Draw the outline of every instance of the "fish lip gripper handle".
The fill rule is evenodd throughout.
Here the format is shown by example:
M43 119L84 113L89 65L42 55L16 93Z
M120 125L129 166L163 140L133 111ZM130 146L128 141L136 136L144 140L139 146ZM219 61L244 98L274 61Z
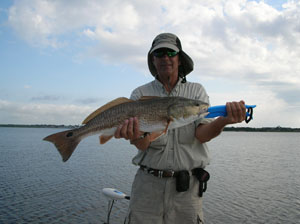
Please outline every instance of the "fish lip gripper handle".
M223 117L227 116L226 105L220 105L222 106L217 106L209 107L207 111L210 113L204 118L212 118L220 116L224 116ZM245 122L248 123L253 119L253 108L257 107L255 106L257 105L245 105L246 109L247 109L246 113Z
M245 122L248 123L253 119L253 108L256 106L252 107L247 107L249 108L245 107L247 108Z

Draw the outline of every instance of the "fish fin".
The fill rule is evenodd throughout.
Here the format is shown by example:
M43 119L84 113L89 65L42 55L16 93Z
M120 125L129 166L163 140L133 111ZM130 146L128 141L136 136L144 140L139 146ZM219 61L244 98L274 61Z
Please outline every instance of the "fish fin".
M170 119L167 123L166 127L163 132L165 135L167 131L170 123L174 120L172 119Z
M108 136L102 135L100 137L99 135L100 144L104 144L108 141L114 136L112 135Z
M149 139L151 143L152 142L154 141L164 134L165 134L164 131L159 131L161 132L153 132L149 135Z
M70 157L81 140L80 138L76 137L73 136L73 130L69 130L67 131L59 132L48 136L43 139L43 140L51 142L54 144L62 157L63 162L66 162Z
M104 111L117 105L130 102L134 101L132 100L131 100L125 97L121 97L119 98L118 98L102 106L93 112L86 118L85 119L82 123L83 124L85 124L98 115Z
M162 98L158 96L143 96L137 100L147 100L157 98Z

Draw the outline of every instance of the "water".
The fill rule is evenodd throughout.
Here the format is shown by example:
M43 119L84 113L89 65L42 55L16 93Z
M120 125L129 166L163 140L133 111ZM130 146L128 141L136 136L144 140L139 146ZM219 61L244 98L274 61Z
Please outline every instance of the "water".
M99 145L97 136L90 137L82 141L68 162L63 163L58 153L51 143L40 140L45 136L61 130L57 129L29 128L0 128L0 223L102 223L106 221L107 200L102 194L102 188L109 187L116 188L128 194L137 168L131 164L131 159L137 151L124 140L112 140L104 145ZM212 158L212 162L207 168L211 175L207 191L204 195L204 212L206 223L279 223L300 223L300 165L298 161L300 157L299 147L300 143L300 133L265 133L225 132L220 136L209 143ZM128 201L122 200L115 203L111 218L111 223L122 223L127 211Z
M231 133L225 132L221 136L210 143L211 152L213 160L208 169L213 177L209 183L209 189L204 199L205 214L210 223L270 223L274 224L291 223L300 223L300 165L298 160L300 157L299 147L300 143L300 133L250 133L244 132L240 133L232 132Z

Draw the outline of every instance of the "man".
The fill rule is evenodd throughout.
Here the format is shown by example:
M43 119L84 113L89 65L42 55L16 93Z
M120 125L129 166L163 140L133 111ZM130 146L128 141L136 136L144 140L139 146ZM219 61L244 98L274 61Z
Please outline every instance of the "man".
M204 118L185 126L176 129L168 130L166 134L161 136L153 142L149 142L151 133L142 133L139 129L139 122L137 118L131 118L125 121L123 125L116 130L115 138L124 138L128 140L139 149L138 153L133 159L133 164L140 166L133 183L127 223L140 224L164 224L203 223L202 202L203 184L200 180L197 170L203 170L209 162L209 156L207 147L205 143L209 141L220 134L226 125L242 122L245 118L246 109L243 101L238 102L231 102L226 104L227 113L227 117L219 117L216 119L210 119ZM193 61L183 50L179 39L176 35L169 33L162 33L155 38L148 54L148 67L155 80L140 87L134 90L131 95L131 99L137 100L143 96L158 96L162 97L171 96L179 96L203 101L209 104L209 98L204 88L199 83L186 82L186 77L193 69Z

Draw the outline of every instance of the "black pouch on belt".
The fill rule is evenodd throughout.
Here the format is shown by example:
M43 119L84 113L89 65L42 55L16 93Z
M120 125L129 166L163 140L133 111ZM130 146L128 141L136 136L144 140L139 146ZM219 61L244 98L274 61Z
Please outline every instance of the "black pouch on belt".
M196 168L192 170L193 175L195 175L199 182L199 197L202 197L203 196L203 192L205 192L207 188L207 181L209 180L210 176L208 172L201 168Z
M184 170L185 171L178 171L176 177L176 188L177 192L184 192L188 190L189 188L190 179L190 175L188 171Z

